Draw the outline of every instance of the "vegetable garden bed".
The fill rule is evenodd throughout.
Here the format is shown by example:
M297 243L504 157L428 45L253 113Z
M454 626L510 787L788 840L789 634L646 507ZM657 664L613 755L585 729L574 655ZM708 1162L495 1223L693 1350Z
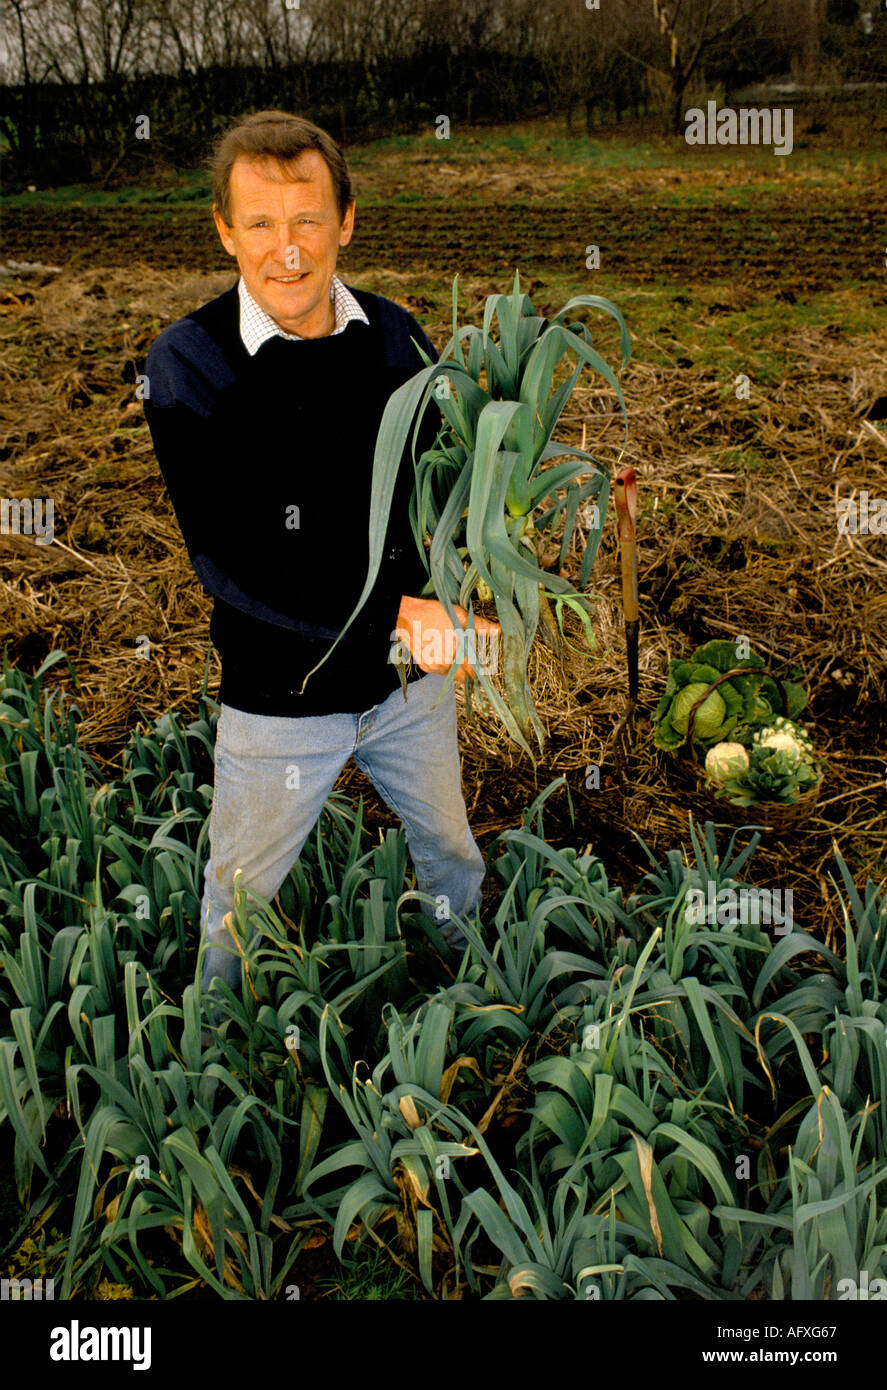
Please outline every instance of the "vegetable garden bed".
M63 1297L192 1296L203 1288L229 1299L288 1297L298 1288L300 1254L328 1240L338 1261L378 1245L422 1298L652 1299L831 1298L845 1278L874 1280L887 1272L887 1131L887 896L870 881L860 893L838 853L831 892L847 926L842 951L832 952L797 911L777 925L742 906L755 898L754 846L693 826L686 849L652 854L636 891L625 893L595 854L550 844L544 817L553 782L489 848L494 899L466 929L471 945L456 972L410 880L402 831L368 836L360 803L335 793L273 907L241 894L234 914L246 979L242 1000L228 993L221 1028L204 1042L193 955L211 787L204 778L218 710L204 698L191 725L169 714L129 739L121 778L108 783L77 743L77 712L63 696L47 700L37 677L5 669L0 704L3 1007L0 1104L15 1137L15 1180L24 1215L6 1250L37 1249ZM710 921L687 911L691 896L719 904ZM71 1233L47 1253L43 1227Z

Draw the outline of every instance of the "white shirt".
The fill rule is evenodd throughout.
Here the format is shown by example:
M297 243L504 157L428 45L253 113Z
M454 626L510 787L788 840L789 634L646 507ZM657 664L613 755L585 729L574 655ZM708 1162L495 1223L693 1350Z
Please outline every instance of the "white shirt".
M254 356L263 343L275 336L294 341L303 341L302 336L284 331L256 302L246 287L242 275L237 285L240 304L240 336L250 356ZM336 325L329 336L341 333L349 321L356 320L369 325L369 319L355 298L337 276L333 275L330 284L330 296L335 312Z

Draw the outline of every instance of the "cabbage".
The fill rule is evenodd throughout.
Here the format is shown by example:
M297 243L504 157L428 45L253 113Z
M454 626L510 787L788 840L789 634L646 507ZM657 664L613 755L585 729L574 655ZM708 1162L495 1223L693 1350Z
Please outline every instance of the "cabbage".
M726 716L726 704L717 691L713 691L696 710L694 721L694 739L706 740L716 735ZM675 697L671 717L671 723L678 732L687 735L690 712L693 706L705 693L709 684L699 682L685 686Z
M747 750L740 742L721 742L708 751L705 761L705 771L707 775L707 781L720 784L728 778L741 776L749 767L749 758Z
M719 678L720 673L712 667L680 661L672 661L667 684L654 716L654 741L657 747L676 752L686 741L690 708L704 695ZM727 738L737 723L742 713L742 700L727 680L699 706L694 719L693 743L706 748Z
M790 717L798 713L806 703L806 693L801 686L785 680L783 689L765 670L756 669L767 664L749 648L741 658L734 642L712 640L699 647L688 659L674 659L670 662L666 685L653 716L653 741L657 747L675 754L686 744L689 712L695 702L718 681L717 689L699 706L694 721L693 741L698 750L709 749L733 735L747 741L755 729L763 725L778 725L783 717L776 714L779 710Z

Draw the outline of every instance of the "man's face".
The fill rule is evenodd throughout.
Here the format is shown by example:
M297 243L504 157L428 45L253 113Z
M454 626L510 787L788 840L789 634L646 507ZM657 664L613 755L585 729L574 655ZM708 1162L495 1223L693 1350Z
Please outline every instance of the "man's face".
M348 245L353 231L354 201L347 206L344 219L340 224L330 169L319 152L310 149L284 168L277 161L248 159L238 155L231 170L229 189L232 224L226 224L214 207L214 217L224 248L236 258L247 289L258 304L283 330L305 337L325 336L335 325L335 315L328 295L339 246Z

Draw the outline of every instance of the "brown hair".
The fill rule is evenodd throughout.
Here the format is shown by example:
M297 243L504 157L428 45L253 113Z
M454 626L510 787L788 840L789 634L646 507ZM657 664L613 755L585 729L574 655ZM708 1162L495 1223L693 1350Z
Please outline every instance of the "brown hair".
M237 120L218 139L209 161L213 185L213 203L227 225L231 226L230 175L236 158L241 155L251 159L271 159L284 163L295 159L307 150L316 150L322 155L331 173L340 224L354 195L350 172L340 147L324 130L302 117L279 110L264 110Z

